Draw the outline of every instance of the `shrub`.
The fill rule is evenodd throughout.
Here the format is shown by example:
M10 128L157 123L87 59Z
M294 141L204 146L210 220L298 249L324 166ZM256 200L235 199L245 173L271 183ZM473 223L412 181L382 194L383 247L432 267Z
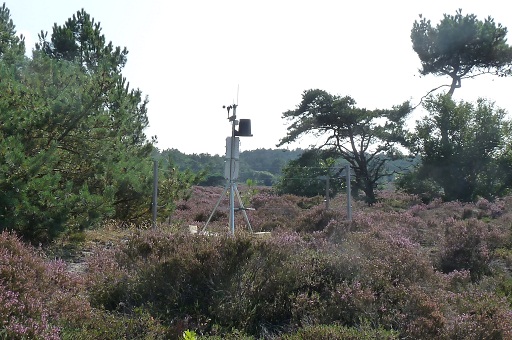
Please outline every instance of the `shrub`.
M326 211L321 204L305 208L299 207L300 198L289 195L281 197L262 191L252 197L259 209L249 216L255 225L278 223L269 239L256 239L238 228L234 238L224 233L194 236L178 232L169 233L162 229L140 230L132 233L124 242L95 250L88 262L88 290L93 306L118 322L131 323L130 333L157 337L163 334L169 338L179 338L185 330L194 331L200 339L315 338L388 338L441 339L472 337L469 331L457 326L459 322L484 337L508 337L512 321L505 297L510 295L506 280L485 278L501 273L506 279L510 244L510 215L507 205L482 201L476 204L435 201L424 205L411 195L384 195L383 201L371 207L361 206L354 212L353 221L345 221L344 212ZM191 207L202 199L192 198L187 203ZM465 210L479 212L464 219ZM185 210L189 217L199 210L192 208ZM112 331L118 337L124 336L121 329ZM385 200L392 202L391 210L387 206Z
M0 336L10 339L41 338L50 339L59 339L61 327L71 327L89 317L91 311L88 303L81 294L82 282L79 277L67 272L65 264L61 261L46 261L40 252L25 244L13 234L2 232L0 236L0 322L2 329Z
M490 273L491 248L489 242L491 233L487 224L481 221L473 219L461 221L450 219L445 222L445 234L444 238L445 242L441 251L439 262L439 267L443 272L448 273L455 270L469 270L471 274L471 278L475 281L481 278L482 276Z
M469 289L457 294L453 295L449 298L448 303L456 312L456 315L450 319L446 329L444 337L448 339L508 339L512 338L512 314L510 310L510 306L504 298L499 297L495 294L477 289Z
M341 220L339 212L332 210L327 210L322 206L320 205L310 209L305 213L297 219L296 223L295 230L301 232L307 232L309 233L317 231L323 231L330 221L337 219Z
M278 338L284 340L300 340L304 339L327 340L368 340L379 339L386 340L399 339L398 332L386 330L380 328L376 329L372 328L367 324L364 324L358 327L347 327L336 324L332 325L313 325L305 327L292 334L285 335Z
M296 224L295 221L303 214L303 209L298 206L301 201L301 198L291 195L286 195L280 196L272 195L262 192L253 197L252 202L252 206L257 210L251 214L251 218L255 227L255 229L263 231L272 231L278 229L293 229Z
M132 314L136 308L145 307L153 317L161 319L178 334L186 329L207 328L213 324L205 322L209 317L216 322L215 316L211 316L212 302L219 294L223 295L225 288L234 272L249 258L253 249L249 238L241 236L236 238L224 236L215 237L195 236L184 234L166 234L157 230L135 233L127 243L116 249L98 249L95 256L89 259L90 279L89 290L95 306L103 306L108 309ZM109 261L102 261L106 257L113 259Z
M85 340L108 339L140 339L163 340L174 338L167 328L161 325L158 320L154 318L146 311L142 309L137 309L132 315L116 312L106 312L102 310L94 310L91 317L83 320L80 324L73 328L68 328L63 330L62 335L62 340Z

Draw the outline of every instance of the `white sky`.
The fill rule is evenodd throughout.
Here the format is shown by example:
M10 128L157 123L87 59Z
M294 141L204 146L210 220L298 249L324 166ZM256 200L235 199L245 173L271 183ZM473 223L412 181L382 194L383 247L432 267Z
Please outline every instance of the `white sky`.
M508 43L512 43L512 18L508 1L498 0L347 1L337 0L261 0L257 1L197 0L193 1L159 0L5 0L17 30L26 36L26 46L30 51L42 30L51 33L54 23L61 25L82 7L102 26L105 37L115 45L129 48L128 63L123 73L132 86L149 96L149 126L147 136L158 135L158 149L175 148L185 153L225 154L225 138L231 134L231 126L227 119L227 111L221 107L238 102L237 118L251 119L253 137L242 137L240 151L274 147L286 134L287 123L282 117L282 112L296 108L305 89L320 88L333 94L353 96L358 106L370 109L389 108L410 99L414 104L432 88L449 83L447 78L418 76L419 59L412 49L410 34L413 23L420 13L436 25L445 13L453 15L459 7L466 14L474 13L481 20L489 16L509 29ZM461 88L455 91L455 98L472 101L482 96L495 101L497 106L512 111L511 78L486 77L463 81ZM288 146L308 148L312 139Z

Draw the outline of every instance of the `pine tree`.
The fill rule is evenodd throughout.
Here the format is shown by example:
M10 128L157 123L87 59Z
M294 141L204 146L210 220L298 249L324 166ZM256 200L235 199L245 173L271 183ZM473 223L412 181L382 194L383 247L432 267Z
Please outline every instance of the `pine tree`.
M144 134L147 124L147 100L138 89L131 89L121 72L126 62L127 50L106 43L100 27L83 10L62 26L55 25L50 43L42 36L31 59L24 60L0 57L0 122L0 227L17 231L34 242L49 241L63 231L87 228L109 218L129 219L150 217L152 162L150 156L153 147ZM2 13L9 13L5 8Z

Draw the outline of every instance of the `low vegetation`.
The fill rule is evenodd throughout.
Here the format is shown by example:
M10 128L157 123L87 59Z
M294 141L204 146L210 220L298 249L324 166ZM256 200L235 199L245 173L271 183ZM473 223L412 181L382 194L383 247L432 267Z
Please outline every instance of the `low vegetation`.
M502 339L512 337L512 280L509 269L512 264L511 196L492 202L482 199L473 204L435 201L425 205L418 197L395 193L381 192L379 202L370 207L361 202L353 202L353 221L347 221L346 202L341 195L331 199L329 211L320 197L306 198L290 195L277 196L268 187L240 188L242 197L257 210L247 212L254 231L271 231L271 237L258 237L248 232L243 218L237 214L236 236L229 236L227 225L227 199L222 201L205 233L191 234L188 225L197 225L200 231L222 192L222 188L195 187L189 199L180 203L170 222L154 228L144 228L112 222L98 229L61 239L42 249L27 245L15 235L5 232L0 235L0 301L1 338L82 339L128 338L133 339L375 339Z

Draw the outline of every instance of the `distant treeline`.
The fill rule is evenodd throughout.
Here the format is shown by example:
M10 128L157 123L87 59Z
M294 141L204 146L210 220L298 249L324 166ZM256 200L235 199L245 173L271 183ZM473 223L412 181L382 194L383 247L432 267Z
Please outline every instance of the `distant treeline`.
M287 150L289 149L258 149L254 150L244 151L240 153L240 169L238 182L243 183L250 179L256 185L272 186L277 183L280 179L282 175L282 169L292 160L296 160L302 155L305 150L301 149ZM181 171L188 170L195 172L205 171L206 175L204 180L199 183L203 186L215 186L225 184L226 179L224 178L225 156L211 155L207 153L195 154L185 154L176 149L166 149L158 153L157 157L161 157L170 160L177 169ZM388 167L395 169L401 169L408 168L417 162L410 163L404 160L398 160L389 162ZM387 178L388 183L395 179L393 178Z
M275 184L281 174L282 168L291 160L297 159L303 152L303 149L288 150L289 149L255 149L257 150L242 151L240 154L240 161L239 182L245 182L250 178L255 184L269 186ZM181 171L188 169L194 172L206 171L206 178L199 184L205 186L213 186L225 184L224 172L225 166L225 156L211 155L207 153L195 154L185 154L176 149L167 149L159 152L159 156L163 158L170 159L176 168Z

